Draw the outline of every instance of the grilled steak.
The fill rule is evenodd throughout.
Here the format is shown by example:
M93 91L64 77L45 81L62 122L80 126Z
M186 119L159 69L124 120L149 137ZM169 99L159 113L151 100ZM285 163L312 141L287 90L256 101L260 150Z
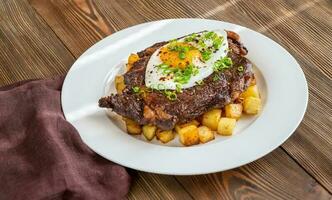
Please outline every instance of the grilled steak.
M216 107L220 108L234 101L238 98L240 93L244 91L250 84L253 77L252 66L251 62L243 56L247 55L247 50L239 41L239 36L233 32L226 32L230 50L228 56L232 59L233 63L232 67L222 72L215 72L208 77L204 79L204 84L185 89L182 93L177 93L177 99L172 101L165 97L165 95L156 90L148 91L143 94L137 94L132 91L132 87L136 86L145 87L145 69L151 55L159 48L168 42L158 43L138 53L140 59L132 65L133 66L124 76L126 87L121 94L113 94L109 96L101 98L98 103L100 107L110 108L121 116L131 119L142 125L147 124L152 124L163 130L168 130L173 128L176 123L183 123L194 119L200 116L207 111ZM238 70L241 65L244 70Z

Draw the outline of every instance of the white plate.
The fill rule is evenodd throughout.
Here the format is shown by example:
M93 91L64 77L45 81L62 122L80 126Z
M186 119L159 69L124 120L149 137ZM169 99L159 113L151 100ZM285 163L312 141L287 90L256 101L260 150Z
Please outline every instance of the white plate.
M275 42L261 34L241 26L224 22L204 19L170 19L141 24L117 32L100 41L85 52L74 64L66 76L62 92L62 106L66 119L73 124L86 144L98 154L114 162L127 167L143 171L164 174L182 175L203 174L221 171L237 167L253 161L265 155L283 143L293 132L297 127L302 119L306 109L308 98L307 84L303 73L298 63L288 52ZM249 51L248 58L258 67L254 70L257 76L258 84L263 100L263 109L259 117L247 117L238 121L234 135L230 137L217 136L215 140L206 144L182 148L177 139L165 146L156 141L150 143L139 137L135 138L125 133L121 124L115 117L108 117L104 109L98 108L98 99L114 88L111 84L115 75L121 71L121 65L130 53L139 51L157 42L179 37L189 33L217 29L223 29L235 31L240 35L242 41Z

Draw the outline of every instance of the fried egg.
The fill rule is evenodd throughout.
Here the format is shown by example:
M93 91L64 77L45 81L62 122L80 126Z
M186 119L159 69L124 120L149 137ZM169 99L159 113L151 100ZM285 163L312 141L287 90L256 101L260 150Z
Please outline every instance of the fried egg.
M188 35L178 39L169 41L169 42L155 51L151 56L148 62L145 74L145 85L150 88L161 90L162 89L173 90L189 88L202 83L203 79L214 73L214 63L226 56L228 51L227 34L225 30L215 30L213 31L205 31Z

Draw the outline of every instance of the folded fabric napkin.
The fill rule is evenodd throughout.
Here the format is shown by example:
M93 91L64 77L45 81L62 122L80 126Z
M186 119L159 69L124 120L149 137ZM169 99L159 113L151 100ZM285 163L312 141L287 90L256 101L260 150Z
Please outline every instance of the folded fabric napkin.
M82 141L78 133L72 125L65 120L62 112L60 100L61 89L63 81L62 76L57 78L46 80L34 80L22 82L0 88L0 199L90 199L122 199L127 194L130 184L130 178L125 168L115 164L101 157L89 149Z

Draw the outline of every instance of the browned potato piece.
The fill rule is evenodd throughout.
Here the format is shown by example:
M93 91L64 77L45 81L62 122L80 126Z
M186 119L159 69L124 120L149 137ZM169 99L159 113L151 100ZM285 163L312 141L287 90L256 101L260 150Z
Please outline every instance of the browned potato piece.
M156 134L158 140L159 140L163 143L167 143L172 140L173 140L175 136L172 130L168 130L164 131L158 130Z
M126 124L127 132L132 135L137 135L141 134L142 130L141 126L134 121L130 119L124 118Z
M199 128L198 126L198 131L199 139L201 143L205 143L210 141L214 139L215 139L214 132L209 129L208 127L204 126L200 126Z
M228 136L232 135L234 129L236 124L236 120L232 118L220 118L218 126L218 131L217 129L218 134L226 136Z
M139 56L136 54L132 54L128 57L127 70L128 71L132 68L133 64L134 63L139 60Z
M206 126L212 130L217 130L219 120L221 116L221 109L213 109L205 113L204 114L202 120L202 125Z
M192 121L182 124L177 124L175 127L175 131L178 133L180 129L186 126L193 125L198 126L199 124L200 123L196 120L192 120Z
M244 99L243 106L244 112L248 114L258 114L260 112L261 108L261 99L259 98L252 97L248 97Z
M188 146L194 145L199 143L199 137L198 130L197 126L193 125L188 125L190 126L186 126L180 129L179 130L178 134L179 134L180 141L183 145Z
M153 139L156 133L157 127L152 125L144 125L142 128L143 134L146 139L150 141L151 140Z
M115 87L117 91L117 93L121 94L124 88L125 88L124 77L122 76L116 76L115 79Z
M259 92L257 86L258 85L251 85L253 86L249 86L246 91L242 93L240 97L242 98L253 97L259 98Z
M241 117L243 108L242 104L229 104L225 106L225 113L226 117L230 118L239 119Z

